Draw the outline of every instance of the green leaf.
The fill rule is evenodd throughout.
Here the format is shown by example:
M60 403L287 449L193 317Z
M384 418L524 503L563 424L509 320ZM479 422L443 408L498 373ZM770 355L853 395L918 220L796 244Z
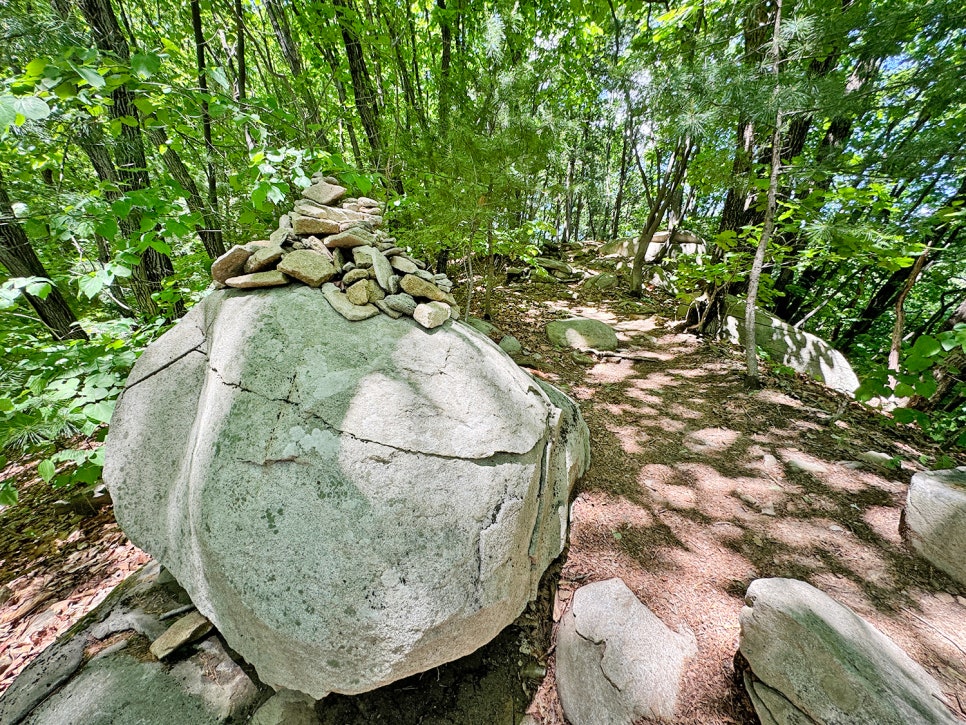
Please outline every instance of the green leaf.
M112 210L117 217L123 219L129 215L134 203L133 199L128 197L124 197L113 202L111 205Z
M228 80L222 68L217 66L208 69L208 75L214 82L224 90L228 91L230 89Z
M931 357L939 354L942 350L942 345L937 339L929 335L922 335L917 339L912 348L911 354L922 357Z
M148 246L163 255L171 255L172 251L170 246L167 243L160 239L154 239L149 242Z
M925 398L931 397L936 391L938 387L937 381L931 376L919 381L915 386L915 390L916 394Z
M95 227L95 232L105 238L109 241L113 241L119 233L119 227L117 220L114 216L107 216L97 223Z
M16 122L17 113L13 106L15 99L11 96L0 96L0 132Z
M25 96L27 97L15 98L13 105L13 110L18 114L29 120L41 120L49 116L51 111L47 103L42 99L32 96Z
M105 287L105 280L99 275L96 274L83 277L78 280L78 286L81 294L88 299L92 299L98 295Z
M6 398L0 398L0 412L11 412L14 408L12 401Z
M905 362L905 367L912 372L921 372L927 369L933 365L934 361L926 357L911 353Z
M151 53L135 53L131 58L131 69L132 73L141 79L145 79L149 78L159 70L161 65L161 59L157 54Z
M26 293L39 298L45 300L52 290L51 284L45 281L36 281L26 286L25 291Z
M18 500L18 494L16 489L12 483L8 481L3 481L0 485L0 505L7 506L11 506L16 504Z
M928 422L928 416L917 410L909 408L898 408L893 411L893 419L900 423L907 424L917 422L921 424Z
M49 483L57 471L54 464L50 459L43 459L38 466L37 472L45 483Z
M895 388L894 393L897 397L902 398L910 397L915 393L915 389L911 386L905 383L898 383Z
M42 76L47 66L47 63L46 59L39 58L31 61L26 65L25 70L27 75L37 77Z
M115 400L109 401L102 401L84 406L83 413L91 420L101 423L109 423L115 406Z
M103 88L106 84L105 80L95 69L71 64L71 67L77 72L79 76L91 86L96 89Z

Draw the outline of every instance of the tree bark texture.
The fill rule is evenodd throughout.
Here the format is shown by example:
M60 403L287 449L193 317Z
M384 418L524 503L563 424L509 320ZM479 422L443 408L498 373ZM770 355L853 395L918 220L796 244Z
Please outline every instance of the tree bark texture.
M13 212L12 205L2 177L0 177L0 262L13 277L41 277L50 280L51 290L45 299L24 293L27 300L55 339L59 340L72 339L88 339L87 335L77 323L77 319L67 301L53 281L31 245L26 234Z

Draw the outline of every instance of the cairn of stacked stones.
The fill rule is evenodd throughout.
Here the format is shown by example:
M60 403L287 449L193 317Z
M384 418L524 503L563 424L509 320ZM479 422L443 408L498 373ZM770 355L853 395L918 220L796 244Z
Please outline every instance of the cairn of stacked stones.
M350 321L364 320L381 313L397 320L405 314L429 330L442 325L447 319L459 317L459 309L451 293L453 284L444 274L431 274L423 261L411 257L381 230L383 204L367 197L345 198L346 190L335 178L316 174L291 213L281 216L277 230L267 240L234 246L212 264L211 273L216 286L244 289L280 286L295 282L318 288L332 307Z

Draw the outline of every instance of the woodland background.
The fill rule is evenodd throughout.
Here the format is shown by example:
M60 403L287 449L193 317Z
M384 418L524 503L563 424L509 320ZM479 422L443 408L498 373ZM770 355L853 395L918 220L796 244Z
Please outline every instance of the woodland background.
M334 174L354 192L387 200L387 225L399 241L461 281L473 315L489 316L493 286L504 268L621 237L648 239L659 229L688 230L708 241L709 254L678 257L669 283L682 298L713 311L722 294L752 291L760 306L830 341L849 356L864 381L857 397L897 400L892 423L919 426L951 448L966 445L966 240L963 204L966 200L966 7L953 0L684 0L677 2L524 2L461 0L309 0L144 0L0 0L0 444L4 457L41 456L39 474L55 485L94 486L100 477L100 447L117 393L139 352L206 293L210 261L232 245L266 237L315 172ZM641 252L619 269L622 286L643 295L648 276ZM0 483L0 505L17 501L13 483ZM534 268L533 283L552 282Z

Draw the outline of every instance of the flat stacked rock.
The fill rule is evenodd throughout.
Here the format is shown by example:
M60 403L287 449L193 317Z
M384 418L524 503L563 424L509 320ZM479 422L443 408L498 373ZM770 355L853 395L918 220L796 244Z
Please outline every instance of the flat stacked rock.
M278 229L267 240L234 246L212 264L211 273L217 286L247 289L282 286L294 281L320 290L332 307L349 321L365 320L381 313L395 319L408 315L428 330L439 326L449 319L459 319L459 309L451 293L453 284L446 275L428 272L426 263L408 255L380 230L383 218L383 203L367 197L344 199L347 190L334 178L315 175L292 212L281 216Z

